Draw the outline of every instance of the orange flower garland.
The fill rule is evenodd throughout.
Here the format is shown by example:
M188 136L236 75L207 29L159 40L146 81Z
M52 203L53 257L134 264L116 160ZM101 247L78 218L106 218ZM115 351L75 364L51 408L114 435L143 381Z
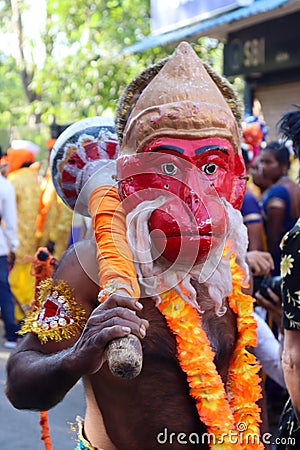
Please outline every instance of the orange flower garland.
M190 394L195 400L200 420L206 424L210 438L210 449L232 450L234 444L234 450L245 449L264 449L260 439L259 423L261 422L260 415L260 409L256 403L261 396L260 379L257 373L260 367L256 360L255 356L249 353L246 347L256 345L256 322L252 315L253 307L253 298L242 293L241 289L244 272L237 266L233 255L230 259L233 283L233 290L229 297L230 308L237 314L238 339L230 362L229 379L226 392L225 386L214 364L214 354L211 348L210 343L201 325L201 317L193 307L187 303L173 290L161 294L161 303L157 306L165 317L169 327L176 337L178 358L182 370L186 373L188 382L190 386Z
M231 259L231 270L233 285L233 289L229 298L229 303L230 307L237 315L237 322L238 338L234 352L232 356L230 364L228 388L230 395L230 405L233 412L236 424L244 424L246 431L239 429L243 433L243 437L249 435L248 442L244 442L244 448L250 449L265 448L262 444L258 445L257 440L259 435L260 409L256 402L262 397L260 383L260 377L257 375L261 367L258 363L255 356L247 350L247 347L254 347L257 343L256 322L252 314L254 301L252 297L241 292L242 281L244 276L242 269L236 264L233 256Z

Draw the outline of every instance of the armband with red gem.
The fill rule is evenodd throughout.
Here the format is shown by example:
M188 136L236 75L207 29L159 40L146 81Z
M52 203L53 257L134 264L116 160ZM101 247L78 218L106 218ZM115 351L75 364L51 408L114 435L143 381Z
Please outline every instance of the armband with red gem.
M64 339L68 339L80 332L83 328L87 319L84 309L79 306L75 300L71 289L65 281L60 281L55 285L52 279L49 278L39 283L37 301L32 309L25 318L24 323L19 333L23 335L29 332L36 334L41 342L46 343L49 339L58 342Z

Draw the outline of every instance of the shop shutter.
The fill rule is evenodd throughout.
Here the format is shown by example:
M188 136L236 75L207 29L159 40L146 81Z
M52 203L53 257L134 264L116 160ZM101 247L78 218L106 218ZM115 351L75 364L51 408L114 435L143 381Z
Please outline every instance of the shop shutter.
M254 102L255 114L259 113L264 119L269 129L269 132L267 140L277 140L278 136L276 132L276 124L283 113L293 108L292 105L296 104L300 105L300 81L292 82L274 85L259 87L254 90Z

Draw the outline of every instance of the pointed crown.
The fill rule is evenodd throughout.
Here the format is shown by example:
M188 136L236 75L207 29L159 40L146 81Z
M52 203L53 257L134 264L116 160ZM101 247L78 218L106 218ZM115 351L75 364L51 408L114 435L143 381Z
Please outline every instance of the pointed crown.
M239 124L242 114L238 98L229 82L215 73L211 67L202 62L190 45L183 41L171 56L148 68L129 84L118 104L116 115L116 130L120 140L121 154L133 154L137 152L141 152L148 143L160 137L200 138L211 137L222 137L228 139L231 143L235 152L240 152L240 133Z

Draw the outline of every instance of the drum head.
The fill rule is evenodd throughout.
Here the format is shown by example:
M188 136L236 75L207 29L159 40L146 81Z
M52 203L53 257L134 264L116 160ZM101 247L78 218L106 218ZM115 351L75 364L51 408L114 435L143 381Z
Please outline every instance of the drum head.
M114 171L114 164L110 163L117 158L118 152L118 144L117 137L114 130L114 122L112 118L108 118L96 116L81 120L69 126L58 138L51 152L50 161L50 167L53 183L58 194L67 206L81 214L88 215L87 206L83 206L82 201L80 202L80 210L76 209L76 204L81 192L89 179L107 162L110 169ZM106 169L106 174L104 175L103 184L108 184ZM99 179L99 185L101 185L101 173Z

